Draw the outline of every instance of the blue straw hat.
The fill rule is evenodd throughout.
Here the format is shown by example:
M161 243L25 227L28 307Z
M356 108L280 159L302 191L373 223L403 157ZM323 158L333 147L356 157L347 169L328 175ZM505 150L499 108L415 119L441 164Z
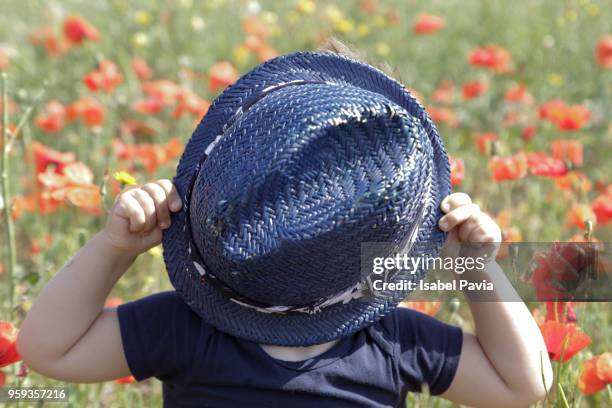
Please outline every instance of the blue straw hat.
M437 130L422 107L399 82L367 64L333 53L298 52L274 58L249 71L216 99L195 130L179 162L174 182L185 207L173 215L171 226L163 232L164 258L172 284L190 307L212 326L234 336L262 344L305 346L330 341L351 334L378 321L408 295L409 291L372 291L370 277L361 275L361 243L384 242L398 248L410 243L428 243L420 256L435 256L446 238L437 226L440 201L450 193L449 161ZM421 280L426 270L396 272L390 281Z

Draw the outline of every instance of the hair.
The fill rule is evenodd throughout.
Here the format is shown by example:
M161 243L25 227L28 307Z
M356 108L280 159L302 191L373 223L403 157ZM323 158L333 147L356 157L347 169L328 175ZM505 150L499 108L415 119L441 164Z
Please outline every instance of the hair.
M377 63L367 56L365 52L359 50L355 47L341 41L335 37L329 37L323 44L319 46L318 51L336 53L371 65L379 69L389 76L396 79L401 83L403 83L396 70L387 62Z

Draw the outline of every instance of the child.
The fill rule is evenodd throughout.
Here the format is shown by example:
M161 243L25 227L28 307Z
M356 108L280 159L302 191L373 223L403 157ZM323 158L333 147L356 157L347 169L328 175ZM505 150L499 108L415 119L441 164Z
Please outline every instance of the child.
M122 192L110 212L105 228L96 234L47 285L22 324L17 346L26 364L43 375L69 382L101 382L133 374L138 381L154 376L163 382L164 406L267 407L402 407L407 392L428 392L461 404L486 407L523 407L544 397L552 381L552 372L540 331L523 302L502 302L500 294L514 292L496 262L488 263L486 269L464 272L463 279L494 283L493 302L470 302L477 334L467 333L412 310L394 308L408 292L372 292L359 270L361 242L386 242L394 245L432 243L423 255L435 256L445 237L448 252L454 243L487 244L501 241L499 227L463 193L449 194L448 161L436 131L418 103L395 81L366 64L333 54L297 53L273 59L245 75L217 99L196 130L184 152L174 181L160 180ZM114 308L103 308L109 292L139 254L163 241L165 262L176 291L157 294ZM391 279L421 279L424 269L410 275L400 272Z

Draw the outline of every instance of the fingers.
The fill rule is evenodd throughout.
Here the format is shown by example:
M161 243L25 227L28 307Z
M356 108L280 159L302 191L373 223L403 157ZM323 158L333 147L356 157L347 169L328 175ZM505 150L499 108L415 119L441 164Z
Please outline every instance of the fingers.
M177 191L174 185L170 180L166 179L162 179L155 182L165 191L169 205L168 206L171 211L175 212L179 211L182 207L182 203Z
M443 212L448 213L458 207L472 203L470 196L465 193L458 192L460 193L455 193L451 194L444 198L440 206Z
M448 231L454 228L458 225L463 223L469 219L472 215L478 213L480 210L476 204L471 203L469 204L461 205L448 213L444 216L440 218L439 223L439 227L444 231Z
M171 211L175 212L181 209L182 203L174 186L170 180L163 179L155 182L148 183L141 187L131 189L122 193L118 200L118 212L124 217L129 219L130 223L129 228L130 232L151 232L156 226L161 230L169 227L171 222L170 213Z

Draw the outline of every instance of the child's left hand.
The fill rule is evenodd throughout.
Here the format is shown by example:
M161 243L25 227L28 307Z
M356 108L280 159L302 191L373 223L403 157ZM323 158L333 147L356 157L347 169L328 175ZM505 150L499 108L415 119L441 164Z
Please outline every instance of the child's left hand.
M448 233L447 241L445 245L445 252L453 254L457 257L459 250L463 247L459 244L468 244L470 248L493 247L501 242L501 230L492 218L488 215L480 210L479 206L473 203L469 195L462 193L454 193L444 198L441 204L441 210L446 214L438 220L440 229Z

